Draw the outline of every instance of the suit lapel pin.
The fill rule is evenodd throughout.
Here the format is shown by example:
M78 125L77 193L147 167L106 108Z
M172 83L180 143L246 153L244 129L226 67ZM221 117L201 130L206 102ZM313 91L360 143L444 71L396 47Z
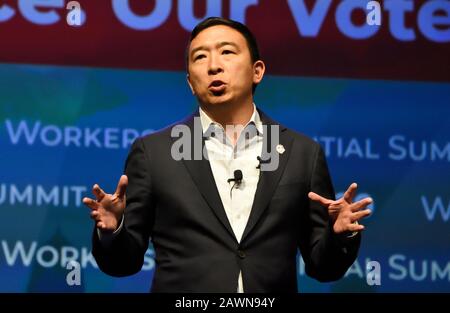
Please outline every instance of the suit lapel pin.
M279 144L276 146L276 149L279 154L283 154L285 151L285 149L283 145Z

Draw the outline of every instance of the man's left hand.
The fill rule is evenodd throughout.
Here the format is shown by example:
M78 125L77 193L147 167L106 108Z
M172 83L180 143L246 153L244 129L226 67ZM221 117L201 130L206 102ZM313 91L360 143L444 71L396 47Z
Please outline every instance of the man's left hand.
M312 200L317 202L326 207L333 223L333 231L337 234L341 234L359 232L363 230L365 227L357 222L371 214L371 210L365 208L372 203L372 199L368 197L353 203L353 200L357 187L357 183L352 183L344 194L344 196L337 200L333 200L325 198L313 192L309 192L308 197Z

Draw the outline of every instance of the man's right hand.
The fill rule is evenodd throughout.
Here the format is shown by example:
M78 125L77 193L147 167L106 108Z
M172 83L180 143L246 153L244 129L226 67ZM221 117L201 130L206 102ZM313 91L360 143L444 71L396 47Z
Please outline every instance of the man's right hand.
M90 216L96 223L96 227L105 232L114 232L118 227L122 218L122 216L126 206L126 190L128 183L128 179L126 175L122 175L120 179L114 194L106 194L96 183L93 187L92 191L97 200L95 200L87 197L83 198L83 203L92 210Z

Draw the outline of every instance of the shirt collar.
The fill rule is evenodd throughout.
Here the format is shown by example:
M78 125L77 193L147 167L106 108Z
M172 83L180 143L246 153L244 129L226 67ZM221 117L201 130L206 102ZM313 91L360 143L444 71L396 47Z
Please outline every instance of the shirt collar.
M203 134L205 134L209 133L208 130L212 127L218 127L222 129L223 129L223 127L220 123L216 122L209 117L202 109L203 108L199 107L199 112L202 128ZM250 124L254 124L256 128L257 132L257 134L261 136L263 133L263 126L258 109L257 111L256 106L253 102L253 113L250 119L247 123L244 128L248 126Z

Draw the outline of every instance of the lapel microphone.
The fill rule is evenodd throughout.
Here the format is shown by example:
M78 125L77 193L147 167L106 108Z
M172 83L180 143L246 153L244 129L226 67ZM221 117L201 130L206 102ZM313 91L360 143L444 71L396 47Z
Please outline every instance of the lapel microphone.
M241 184L243 177L242 171L240 170L235 170L234 173L234 177L227 180L228 183L232 181L234 181L236 185L237 185Z
M228 183L233 181L234 183L230 190L230 198L232 198L232 191L235 187L238 188L242 181L243 177L242 171L240 170L235 170L233 174L234 174L234 177L227 180Z

